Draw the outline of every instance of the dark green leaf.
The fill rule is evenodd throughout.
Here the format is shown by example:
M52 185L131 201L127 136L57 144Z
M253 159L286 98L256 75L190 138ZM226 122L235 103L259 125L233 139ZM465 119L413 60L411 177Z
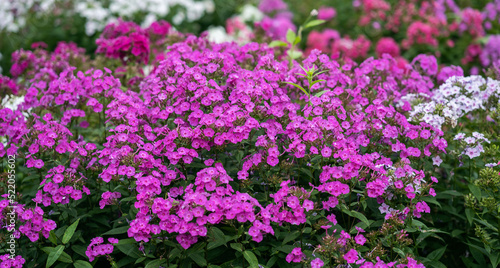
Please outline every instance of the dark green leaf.
M73 264L75 268L91 268L93 267L89 262L81 260L78 260L73 263Z
M126 233L128 231L129 227L130 226L125 226L117 228L111 230L107 232L102 234L103 236L106 235L112 235Z
M201 267L205 267L207 266L207 262L206 260L201 254L197 252L197 253L190 254L189 257L190 258L194 261Z
M295 239L300 236L300 232L299 231L295 231L290 233L284 238L284 239L282 243L284 245L290 241L294 240Z
M243 254L244 258L249 262L251 268L258 268L259 266L258 260L254 253L251 252L247 250L248 251L244 251Z
M166 262L166 259L158 259L148 262L146 266L144 267L147 268L157 268L162 264Z
M116 247L122 252L128 256L135 257L133 258L138 258L143 257L143 256L142 252L140 252L135 244L135 239L131 238L133 239L126 239L120 240L118 244L116 244Z
M469 208L466 208L465 211L466 216L468 221L470 225L472 225L474 212Z
M75 231L78 225L80 219L77 219L76 221L67 228L63 236L62 241L64 244L68 243L71 238L72 238Z
M447 246L446 244L445 246L435 250L428 255L427 258L434 261L438 261L442 256L446 250Z
M469 184L468 186L471 192L474 196L475 197L479 200L481 200L481 191L479 187L473 184Z
M59 245L50 252L48 258L47 257L46 267L51 267L57 260L60 256L64 250L64 246L63 245Z
M50 241L55 245L57 245L57 238L53 230L51 232L50 230L49 237L49 241Z
M243 245L240 243L232 243L231 242L230 247L240 252L243 252Z

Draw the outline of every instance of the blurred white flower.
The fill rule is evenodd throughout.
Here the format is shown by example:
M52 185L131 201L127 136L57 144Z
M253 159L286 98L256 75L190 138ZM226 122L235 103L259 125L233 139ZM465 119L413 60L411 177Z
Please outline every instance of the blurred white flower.
M233 41L233 38L229 35L227 33L224 27L220 26L215 26L217 27L210 27L208 30L208 40L212 42L220 43Z

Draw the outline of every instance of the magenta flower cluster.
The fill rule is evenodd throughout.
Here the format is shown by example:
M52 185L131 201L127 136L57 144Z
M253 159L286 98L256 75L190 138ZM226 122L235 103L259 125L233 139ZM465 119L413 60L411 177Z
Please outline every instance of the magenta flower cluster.
M396 49L390 41L381 46L382 58L369 58L359 65L352 61L336 61L315 49L300 65L296 61L290 69L287 59L265 44L251 43L241 46L234 43L213 44L202 37L186 36L166 48L166 52L150 51L152 36L132 23L120 21L107 27L98 41L99 51L126 64L145 63L161 54L162 60L147 77L138 73L137 83L128 88L106 68L78 70L70 65L50 63L51 58L62 52L20 51L14 73L30 76L23 102L16 110L5 108L0 111L1 135L10 137L0 149L0 154L25 154L27 168L41 172L40 187L33 201L37 206L33 208L18 207L16 211L23 224L20 232L34 242L57 227L54 221L44 219L43 206L53 208L97 195L100 209L113 209L121 204L122 192L90 188L91 183L125 186L137 212L130 220L127 235L142 244L158 238L173 237L185 250L207 235L210 227L231 223L243 226L253 241L262 242L265 237L272 237L280 226L297 226L313 221L327 231L333 226L339 227L338 217L344 210L345 198L355 192L378 205L380 219L405 221L431 211L422 197L434 194L432 179L415 163L446 153L447 144L442 131L426 123L412 124L394 103L409 93L431 94L439 74L435 57L422 55L403 67L391 56ZM352 236L343 230L335 233L337 241L344 248L338 262L368 266L378 265L359 252L360 247L366 246L368 240L361 228ZM97 257L111 255L118 240L95 237L85 252L91 262ZM314 268L324 265L320 257L309 261L300 247L296 247L285 259L289 262L308 261ZM307 80L301 67L308 70L314 67L322 71L314 85ZM160 36L169 33L169 25L152 24L150 31ZM263 200L242 185L261 185L265 190ZM92 127L102 129L104 135L97 137L86 130ZM311 96L285 82L294 83L310 90ZM70 48L68 53L83 59L78 49ZM2 214L5 218L7 203L2 201ZM262 173L271 170L277 173L270 177ZM308 171L291 171L295 166Z

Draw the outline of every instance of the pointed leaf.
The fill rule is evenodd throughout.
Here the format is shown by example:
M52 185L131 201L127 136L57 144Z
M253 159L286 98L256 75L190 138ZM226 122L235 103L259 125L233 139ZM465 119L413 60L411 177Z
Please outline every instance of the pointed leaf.
M466 216L468 221L470 225L472 225L474 213L470 208L466 208L465 211Z
M80 219L77 219L76 221L67 228L63 236L62 240L63 244L65 244L69 242L69 241L73 236L78 225Z
M290 58L295 59L299 58L303 55L302 52L298 51L295 51L289 50L287 53Z
M126 233L130 227L131 226L125 226L121 227L115 228L109 231L102 234L103 236L106 235L110 235Z
M290 82L284 82L286 83L294 86L300 89L308 96L309 96L309 93L301 86L297 84Z
M294 44L293 43L296 38L296 36L295 32L290 29L288 29L286 36L286 39L290 44Z
M270 48L275 47L286 47L289 45L285 42L280 40L275 40L273 41L268 45Z
M331 90L324 90L315 94L316 97L320 97L324 94L330 91Z
M294 41L293 44L294 45L295 45L301 42L301 37L299 36L297 36Z
M284 239L282 243L284 245L290 241L291 241L297 238L298 236L299 238L300 233L299 231L295 231L293 232L288 234Z
M192 253L194 254L190 254L189 257L190 258L194 261L201 267L205 267L207 266L207 262L205 258L199 253Z
M166 262L166 259L158 259L148 262L146 266L144 267L147 268L157 268L162 264Z
M445 246L436 250L435 250L428 255L427 258L434 261L438 261L441 258L445 251L447 247L445 244Z
M327 80L320 79L318 80L316 80L311 83L311 88L312 86L313 85L317 83L326 81Z
M55 245L57 245L57 238L53 230L51 232L50 230L49 237L49 241L50 241Z
M64 246L63 245L59 245L50 252L48 257L47 260L46 264L46 268L51 267L57 260L60 256L64 250Z
M479 187L473 184L469 184L468 186L471 192L474 196L475 197L480 201L481 199L481 191Z
M243 254L244 258L249 262L251 268L258 268L259 266L258 260L254 253L253 253L249 251L244 251Z
M240 252L243 252L243 245L240 243L232 243L231 242L230 247Z
M81 260L78 260L73 263L73 264L75 268L91 268L93 267L89 262Z
M316 26L322 24L326 22L325 20L315 20L308 22L304 27L305 29Z

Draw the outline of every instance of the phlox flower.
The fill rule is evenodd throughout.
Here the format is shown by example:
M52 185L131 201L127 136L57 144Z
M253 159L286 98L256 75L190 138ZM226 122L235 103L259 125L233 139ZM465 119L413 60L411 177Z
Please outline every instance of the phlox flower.
M354 249L350 249L345 255L344 253L343 259L347 261L347 263L355 263L358 259L358 252Z

